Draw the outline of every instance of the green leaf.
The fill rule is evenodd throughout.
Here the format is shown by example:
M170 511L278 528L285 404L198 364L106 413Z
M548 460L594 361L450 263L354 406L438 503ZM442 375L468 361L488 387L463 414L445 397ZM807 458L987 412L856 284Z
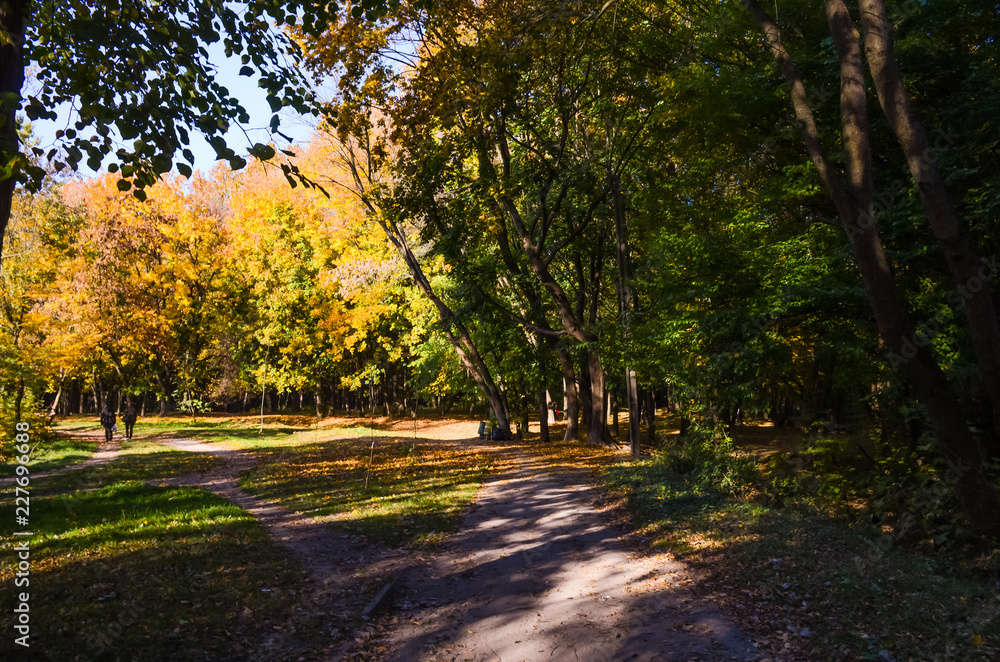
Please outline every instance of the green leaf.
M261 143L257 143L249 150L250 154L261 160L269 160L275 156L275 151L273 147Z

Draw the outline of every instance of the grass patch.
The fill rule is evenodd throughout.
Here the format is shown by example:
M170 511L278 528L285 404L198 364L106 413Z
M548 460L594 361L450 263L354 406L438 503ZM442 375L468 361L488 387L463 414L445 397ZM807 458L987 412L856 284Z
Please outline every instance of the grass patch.
M94 454L97 448L97 443L95 439L58 436L41 440L36 445L33 441L29 443L35 448L31 455L30 470L34 473L46 471L83 462ZM17 465L13 455L5 455L0 458L0 477L13 476Z
M308 516L325 518L338 527L395 546L405 546L436 542L455 526L459 515L472 498L493 465L493 459L480 449L459 443L432 443L381 437L377 442L369 471L370 440L356 438L332 441L301 447L242 475L239 486L260 497L280 502L284 506Z
M295 607L305 576L285 550L270 542L264 530L247 512L206 491L192 488L163 488L132 482L118 483L90 492L31 500L32 523L30 593L32 636L32 650L18 649L19 659L84 660L202 660L297 659L297 653L310 647L292 632L324 631L321 622L303 622ZM0 584L12 590L16 559L9 523L3 522L4 549L0 562ZM4 636L0 649L14 654L12 636Z
M193 417L177 414L141 417L135 425L135 439L157 439L180 438L216 443L234 450L263 450L308 444L331 440L358 437L387 437L395 433L377 428L376 422L360 419L328 419L317 425L314 417L302 415L265 415L262 430L259 416L213 414ZM88 431L102 430L93 416L73 416L58 420L59 430Z
M86 467L51 476L31 479L31 489L33 494L80 491L99 488L112 483L126 481L143 481L190 474L208 470L218 461L213 458L195 453L175 450L148 440L136 438L122 443L117 459L107 463Z
M704 575L704 585L750 631L785 659L834 660L995 660L1000 642L1000 584L996 572L988 572L989 559L979 558L976 568L958 559L916 554L871 527L851 526L816 511L810 515L807 502L800 508L775 508L735 498L728 491L711 488L695 478L696 470L681 474L662 458L611 467L605 474L607 486L622 497L645 535L654 538L654 545L687 557ZM993 551L993 561L1000 560L1000 551Z

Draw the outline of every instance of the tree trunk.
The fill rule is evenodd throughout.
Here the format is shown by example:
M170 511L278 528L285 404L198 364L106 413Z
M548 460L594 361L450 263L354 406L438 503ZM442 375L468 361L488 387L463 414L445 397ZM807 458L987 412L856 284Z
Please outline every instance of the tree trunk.
M589 429L593 409L592 406L592 400L591 381L589 369L589 353L584 349L582 363L580 367L580 381L579 388L580 406L581 422L584 427Z
M14 405L14 410L15 422L21 422L22 416L22 405L25 392L25 386L23 378L19 376Z
M842 137L847 163L848 187L844 186L830 165L822 149L816 124L801 80L790 57L784 47L777 27L755 0L743 1L764 32L773 55L790 88L794 107L808 151L835 204L864 283L882 341L890 352L903 358L896 364L909 379L920 401L927 407L937 441L956 480L956 490L970 523L983 534L1000 538L1000 501L983 468L984 450L972 435L957 399L935 359L926 346L904 348L913 334L900 299L874 223L874 204L863 68L856 29L843 0L826 0L827 17L840 64Z
M540 380L540 385L537 392L539 416L539 422L540 442L547 445L550 441L549 437L548 418L549 414L548 397L548 393L543 380ZM539 369L539 373L544 373L543 367L540 362Z
M159 416L166 415L169 401L169 376L163 371L158 371L155 376L160 392L160 398L158 398L160 406Z
M455 349L463 364L470 373L489 403L498 421L498 425L506 434L510 435L510 417L506 399L498 388L489 369L473 342L467 328L436 293L423 272L418 260L410 248L401 229L378 217L378 222L389 239L402 256L416 284L435 306L439 314L443 332Z
M627 348L630 335L632 300L629 279L629 256L628 235L619 175L609 169L608 176L614 211L618 266L619 270L618 281L619 311ZM631 453L634 458L638 458L640 454L640 432L638 416L639 408L635 371L626 363L625 369L626 395L629 414L629 440Z
M19 153L19 142L16 129L16 114L20 106L21 93L24 81L24 19L28 4L25 0L5 0L0 6L0 29L6 37L0 51L0 98L9 98L2 105L0 136L0 163L9 164ZM21 168L15 166L14 171L0 181L0 260L2 260L2 253L6 229L10 218L17 175Z
M100 378L95 369L92 373L92 390L95 403L96 412L102 411L104 405L103 394L101 387Z
M587 352L590 381L590 397L591 407L587 441L593 444L609 445L607 434L605 402L604 375L599 354L595 352Z
M576 379L576 372L574 364L567 350L561 346L555 348L556 353L563 376L564 388L564 414L566 421L566 428L563 441L577 441L579 436L580 399Z
M936 163L934 152L923 125L916 116L904 87L896 59L890 25L883 0L859 0L866 57L881 107L902 149L931 229L939 244L945 257L960 299L955 301L964 311L982 380L991 406L994 431L1000 433L1000 327L992 295L986 283L997 270L995 264L985 265L975 253L969 233L958 216Z
M646 392L647 414L648 425L647 432L647 442L650 446L655 448L656 444L656 395L655 390L651 388Z
M322 419L323 407L322 386L318 381L314 385L314 400L315 412L317 420Z
M50 425L57 414L62 397L63 389L65 378L65 370L60 369L59 382L58 388L49 411L48 421Z
M617 390L609 388L608 390L610 395L610 403L609 407L612 420L611 429L611 435L617 440L619 436L619 411L620 407L616 391Z

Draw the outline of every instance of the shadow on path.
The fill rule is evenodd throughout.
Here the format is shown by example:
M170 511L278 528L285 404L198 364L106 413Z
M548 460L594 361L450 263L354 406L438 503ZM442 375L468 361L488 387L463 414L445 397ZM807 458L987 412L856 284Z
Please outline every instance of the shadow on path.
M394 662L453 661L527 662L561 660L602 661L751 660L759 656L749 639L723 617L715 604L680 586L693 581L686 566L662 556L632 557L593 505L599 493L586 472L561 469L547 470L539 461L518 453L514 467L489 481L444 552L431 562L408 573L396 600L397 614L381 621L389 626L387 659Z

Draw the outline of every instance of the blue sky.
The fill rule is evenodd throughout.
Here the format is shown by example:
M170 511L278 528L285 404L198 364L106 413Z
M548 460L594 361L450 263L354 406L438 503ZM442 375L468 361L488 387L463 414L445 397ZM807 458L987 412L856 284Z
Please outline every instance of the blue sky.
M238 56L226 59L221 43L209 47L210 59L218 68L218 80L244 105L252 120L244 127L251 136L250 142L238 128L232 128L226 136L228 144L239 154L245 155L246 149L254 142L269 142L269 135L267 129L272 113L265 99L265 92L257 86L257 77L242 77L238 75L241 64ZM314 118L305 118L293 112L282 111L281 131L293 138L295 142L306 142L313 130ZM55 131L67 125L68 108L62 108L57 121L37 121L32 123L35 136L46 150L55 145ZM215 151L195 132L191 133L191 149L195 157L195 168L204 171L209 170L215 162ZM95 174L83 161L80 165L79 174L86 176ZM105 165L115 159L110 158L105 160Z

